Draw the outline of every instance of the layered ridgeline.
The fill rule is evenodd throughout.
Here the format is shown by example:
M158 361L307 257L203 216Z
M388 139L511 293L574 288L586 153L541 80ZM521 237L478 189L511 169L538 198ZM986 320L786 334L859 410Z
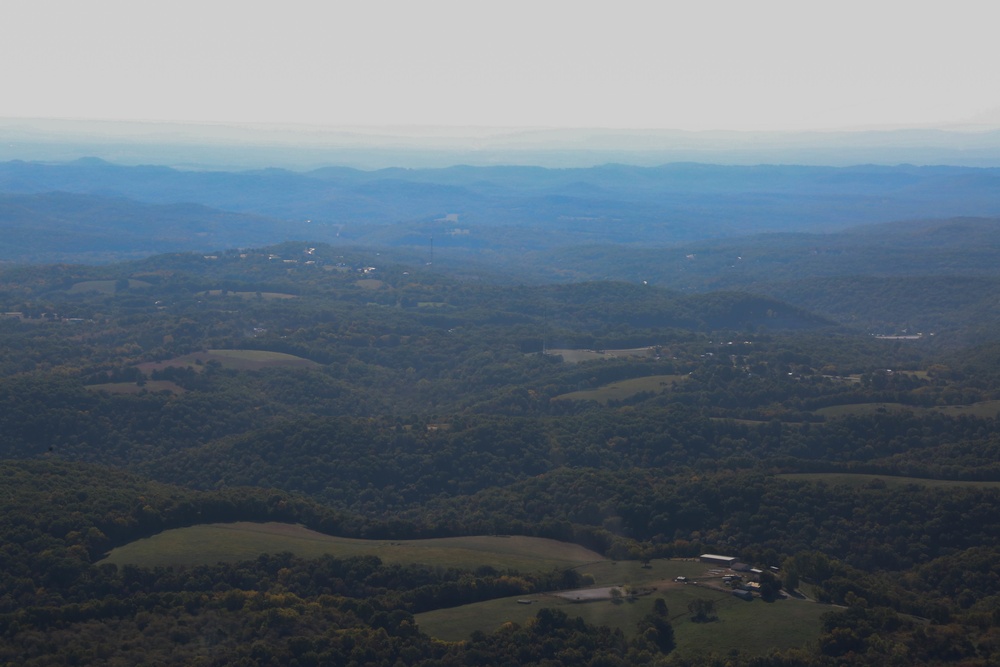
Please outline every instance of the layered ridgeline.
M610 166L587 169L552 169L509 167L362 171L335 168L303 173L275 170L244 172L196 172L157 167L121 167L92 159L63 165L15 162L0 164L0 226L4 237L0 261L99 261L146 256L165 251L194 251L211 256L233 247L260 247L290 238L330 243L335 255L363 256L369 265L397 261L470 280L509 284L615 280L688 292L733 290L764 295L876 334L950 333L967 342L986 342L997 322L990 294L996 293L1000 204L996 170L942 167L732 167L686 164L649 168ZM378 248L358 255L357 247Z
M600 275L619 280L670 286L675 289L698 291L737 289L771 296L842 322L883 334L951 331L976 340L989 339L997 323L995 303L1000 257L1000 220L993 218L958 218L865 225L826 233L767 234L692 243L667 248L647 249L595 246L550 250L530 257L550 279L572 277L580 279Z
M15 266L0 272L0 559L0 657L15 664L294 664L656 664L671 660L712 665L712 654L758 664L933 664L952 659L985 665L996 628L999 468L1000 358L987 327L975 348L956 334L977 322L970 313L934 334L879 336L849 318L820 316L770 296L744 291L677 291L634 282L522 285L451 276L437 265L393 263L382 252L289 242L275 247L164 255L102 266ZM766 573L750 603L732 595L718 566L689 561L705 552L729 554ZM859 309L869 295L861 289L825 297ZM956 277L936 281L925 278L941 294Z
M102 262L149 256L150 252L193 251L232 246L266 244L291 231L272 219L250 214L231 213L192 203L150 204L124 198L59 192L32 194L0 194L0 232L4 239L0 259L22 262L49 262L53 261Z
M109 252L153 253L177 249L207 251L294 239L410 248L428 262L434 245L439 260L487 259L493 254L510 263L527 250L572 247L595 243L647 247L765 232L824 232L856 225L916 219L1000 215L1000 170L962 167L865 166L840 168L785 166L734 167L694 164L637 167L613 165L583 169L546 169L534 167L455 167L444 169L388 169L366 172L339 167L300 173L273 169L242 172L199 172L149 166L123 167L92 159L66 164L11 162L0 165L0 192L6 193L0 222L9 233L30 227L32 218L59 221L62 234L80 233L96 242L103 224ZM36 248L22 243L4 250L2 259L49 258L65 260L76 254L72 247L54 248L41 238ZM124 216L133 218L126 238L114 238ZM612 263L591 271L588 277L605 277ZM71 193L100 199L67 199L52 193Z

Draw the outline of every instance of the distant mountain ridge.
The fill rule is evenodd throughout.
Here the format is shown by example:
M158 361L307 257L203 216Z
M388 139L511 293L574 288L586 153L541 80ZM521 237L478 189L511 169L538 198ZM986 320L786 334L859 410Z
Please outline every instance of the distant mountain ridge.
M170 252L212 253L230 248L263 247L290 240L324 243L346 250L369 248L371 256L416 266L433 262L433 271L472 280L510 285L612 280L663 287L684 293L739 291L765 296L833 320L887 332L953 330L976 339L1000 321L994 295L1000 290L1000 169L864 166L849 168L777 166L739 167L679 163L655 168L609 165L587 169L547 169L536 167L455 167L444 169L363 171L333 167L303 174L276 169L247 172L188 172L156 166L120 167L97 159L58 165L16 162L0 164L0 261L100 263ZM774 307L763 303L746 314L750 322ZM713 299L705 317L722 302Z
M3 239L0 260L27 262L73 261L78 262L102 262L125 258L146 256L155 252L204 251L216 248L266 244L276 236L289 233L288 225L262 216L227 212L192 203L147 204L117 197L51 192L36 194L0 194L0 235Z
M585 280L596 277L653 284L685 292L740 290L768 296L843 323L870 328L874 332L917 332L951 330L974 341L988 336L1000 323L996 294L1000 293L1000 218L955 218L942 220L921 220L866 225L826 234L806 233L767 234L703 241L664 248L633 248L599 245L552 249L522 257L521 267L536 266L537 279Z
M737 167L700 164L672 164L656 167L613 165L582 169L547 169L536 167L453 167L445 169L391 169L369 172L340 168L301 173L275 169L239 172L195 172L152 166L124 167L93 159L61 164L10 162L0 164L0 193L33 194L56 191L132 199L149 204L195 203L216 209L311 224L315 240L368 243L373 224L381 227L376 236L379 243L396 244L399 239L440 237L463 230L450 244L477 248L494 245L506 234L543 233L544 245L577 245L583 242L658 245L767 232L827 231L861 224L921 218L967 216L1000 216L1000 169L958 167L862 166L845 168L782 166ZM289 232L269 240L276 243L296 236Z

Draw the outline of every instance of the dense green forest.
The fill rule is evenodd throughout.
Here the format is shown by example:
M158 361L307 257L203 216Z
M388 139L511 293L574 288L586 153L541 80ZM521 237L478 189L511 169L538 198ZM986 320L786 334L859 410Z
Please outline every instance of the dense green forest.
M887 280L859 274L789 282L783 274L721 289L673 290L638 282L592 281L537 285L389 258L373 250L288 242L264 248L156 256L108 265L10 265L0 275L0 664L409 665L709 665L992 664L1000 635L1000 430L1000 353L989 327L997 312L980 308L996 274L979 273L932 282L928 274ZM108 550L170 528L231 521L282 521L338 536L391 540L469 535L527 535L576 542L616 561L695 557L704 552L729 553L764 571L768 597L803 595L830 609L816 637L797 648L724 653L675 651L671 613L650 613L630 635L544 608L530 621L448 643L424 634L413 615L429 610L584 585L579 571L522 572L385 564L376 557L307 559L277 550L247 562L163 567L99 564ZM940 301L934 331L913 332L912 309Z

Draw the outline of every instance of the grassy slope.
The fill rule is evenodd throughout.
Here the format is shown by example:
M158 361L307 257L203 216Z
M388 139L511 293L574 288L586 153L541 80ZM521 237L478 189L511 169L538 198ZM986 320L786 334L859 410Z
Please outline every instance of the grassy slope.
M710 650L723 653L736 648L763 655L773 647L799 647L817 639L822 615L831 608L809 602L790 599L768 604L758 600L748 603L732 597L729 593L702 586L673 583L673 578L681 575L707 584L718 584L723 573L697 561L655 560L645 569L636 561L613 562L577 545L537 538L488 536L402 541L362 540L333 537L285 523L245 523L209 524L168 531L116 549L102 562L148 566L186 565L251 559L264 552L290 551L306 558L329 554L342 557L366 554L378 555L386 563L421 563L446 567L474 568L483 565L531 572L569 566L593 578L596 586L622 585L655 589L654 593L616 604L606 600L578 603L548 593L500 599L419 614L416 618L422 630L443 640L460 641L476 630L493 631L507 621L523 623L534 616L540 607L554 607L592 623L620 628L631 637L639 620L651 611L656 597L665 598L678 639L678 652L683 655ZM698 597L715 600L719 620L705 624L691 623L686 605ZM532 605L518 604L517 599L532 599Z
M554 400L591 400L606 404L610 400L621 400L643 392L661 393L669 390L672 384L682 382L689 378L685 375L654 375L615 382L590 390L582 390L556 396Z
M569 363L576 363L598 359L604 359L637 357L642 358L654 356L655 352L653 348L649 347L641 347L643 348L608 350L568 349L548 349L546 353L552 355L562 357L563 361Z
M276 292L262 292L240 291L234 291L217 289L198 293L198 296L231 296L250 300L259 298L263 300L273 300L298 299L298 295Z
M547 594L512 597L418 614L416 619L422 631L444 640L457 641L464 639L477 630L491 633L506 622L525 623L543 607L559 608L571 616L580 616L589 623L619 628L628 636L634 636L639 619L651 612L655 598L664 597L676 635L679 656L711 651L724 654L732 649L741 649L754 654L765 654L773 648L803 647L818 639L822 615L832 610L829 606L789 598L769 604L756 599L752 602L742 601L725 592L694 585L675 584L671 579L681 575L707 582L720 579L722 574L708 575L706 564L689 561L653 560L651 569L643 569L637 561L621 562L604 561L579 567L579 571L593 575L598 584L625 584L656 587L654 593L616 604L608 600L580 603ZM693 623L687 611L687 604L698 597L715 601L718 620L710 623ZM532 599L532 605L518 604L521 599Z
M146 566L207 564L252 559L262 553L291 552L309 559L327 554L341 557L376 555L385 563L415 563L471 569L484 565L500 569L535 571L566 567L602 560L602 556L577 545L539 538L484 536L398 541L350 539L326 535L291 524L242 522L230 524L205 524L167 531L114 549L103 562Z

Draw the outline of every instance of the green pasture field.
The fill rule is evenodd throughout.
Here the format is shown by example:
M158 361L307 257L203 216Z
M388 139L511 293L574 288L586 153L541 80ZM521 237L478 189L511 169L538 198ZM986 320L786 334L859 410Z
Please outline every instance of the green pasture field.
M508 622L523 624L533 618L541 607L558 608L572 617L580 616L588 623L619 628L630 638L635 636L638 621L651 612L655 598L665 599L678 644L677 655L682 656L708 652L725 653L732 649L740 649L753 654L766 654L773 648L790 648L810 645L819 637L822 614L832 611L832 607L792 598L766 603L758 599L748 602L736 598L727 592L690 584L676 584L672 578L682 575L704 581L709 565L688 561L653 560L651 569L643 569L634 561L613 563L609 561L576 568L581 572L592 573L597 569L601 577L618 574L616 583L655 588L655 592L618 603L607 600L575 602L550 594L533 594L500 599L417 614L416 619L422 631L445 641L459 641L467 638L475 631L491 632ZM707 623L693 623L687 610L687 604L698 597L715 601L718 620ZM520 604L517 600L531 600L532 604Z
M576 568L582 575L590 575L594 580L594 585L602 586L630 584L634 586L646 586L683 576L695 581L702 580L721 579L722 574L712 575L708 572L715 567L695 559L660 559L652 560L649 567L643 567L639 561L615 561L608 559L580 566Z
M852 374L844 376L838 375L824 375L823 377L831 380L843 382L851 384L859 384L861 381L861 374Z
M721 591L699 585L674 583L676 576L711 584L721 581L722 571L693 560L653 560L648 568L635 561L611 561L577 545L538 538L514 536L485 536L401 541L352 539L328 536L292 524L243 522L230 524L208 524L167 531L115 549L101 563L130 564L148 567L207 564L253 559L262 553L291 552L303 557L376 555L385 563L414 563L471 569L484 565L527 572L570 566L594 579L595 585L631 586L654 591L619 603L603 600L579 603L549 593L517 596L419 614L416 618L422 630L442 640L459 641L468 638L474 630L492 632L508 621L524 624L542 607L559 608L571 616L580 616L590 623L620 628L630 637L635 635L637 621L650 612L657 596L665 599L677 637L679 656L711 651L724 653L736 647L754 654L766 654L771 648L798 647L817 640L821 615L831 608L806 601L790 599L769 604L758 600L747 603ZM714 599L719 620L704 625L690 621L686 605L695 598ZM533 600L531 605L517 603L526 599Z
M151 380L141 386L133 382L109 383L92 385L88 385L87 388L94 391L104 391L113 394L138 394L144 391L153 393L165 391L168 391L174 394L180 394L185 392L185 390L171 381L159 380Z
M876 485L883 483L888 488L896 488L914 485L931 488L956 487L1000 487L1000 482L994 481L977 481L943 480L909 477L866 474L844 473L787 473L775 475L780 478L825 483L829 485L841 485L855 487L860 487Z
M179 367L189 366L198 369L202 367L205 363L213 360L219 362L223 368L234 370L257 370L274 367L308 367L319 366L316 362L285 353L254 350L221 350L217 349L183 355L170 360L159 362L148 362L136 366L144 373L148 373L154 370L161 370L170 366Z
M356 280L355 284L364 289L372 290L381 288L384 284L382 280L370 278Z
M590 400L605 404L611 400L622 400L643 392L661 393L670 389L672 384L686 381L689 377L685 375L654 375L615 382L590 390L583 390L555 396L553 400Z
M752 602L741 600L729 594L719 593L723 598L716 601L716 610L719 620L707 623L696 623L690 620L690 615L674 618L675 613L685 611L689 600L681 600L679 604L673 604L670 597L665 598L671 614L678 648L675 653L679 656L703 654L711 651L723 655L736 648L753 655L767 655L772 649L801 648L814 649L822 629L822 617L837 608L807 600L789 598L768 603L755 598Z
M567 349L550 349L546 350L546 354L561 356L564 362L571 363L601 359L625 358L630 357L646 357L655 355L655 351L653 347L644 347L640 348L611 350Z
M290 552L305 558L315 558L327 554L339 557L374 555L386 563L418 563L436 566L474 569L487 564L499 570L514 569L524 572L570 567L602 560L602 556L581 546L547 539L518 536L478 536L401 541L353 539L326 535L293 524L240 522L228 524L206 524L171 530L114 549L102 562L120 565L131 564L149 567L157 566L210 564L254 559L263 553Z
M106 294L112 294L116 293L117 287L117 280L93 280L91 281L84 281L73 284L66 292L73 294L91 291L95 291ZM152 283L134 279L128 279L128 288L135 288L150 287Z
M966 415L984 418L995 418L1000 417L1000 400L991 400L965 405L954 405L925 407L908 405L900 403L865 403L830 406L815 410L814 414L827 418L834 418L849 415L868 415L882 412L907 411L918 413L936 412L947 415L954 416Z
M270 300L293 299L298 298L297 295L285 293L271 292L241 291L224 291L220 289L209 290L196 294L199 296L233 296L245 299L253 299L260 298L266 300Z

